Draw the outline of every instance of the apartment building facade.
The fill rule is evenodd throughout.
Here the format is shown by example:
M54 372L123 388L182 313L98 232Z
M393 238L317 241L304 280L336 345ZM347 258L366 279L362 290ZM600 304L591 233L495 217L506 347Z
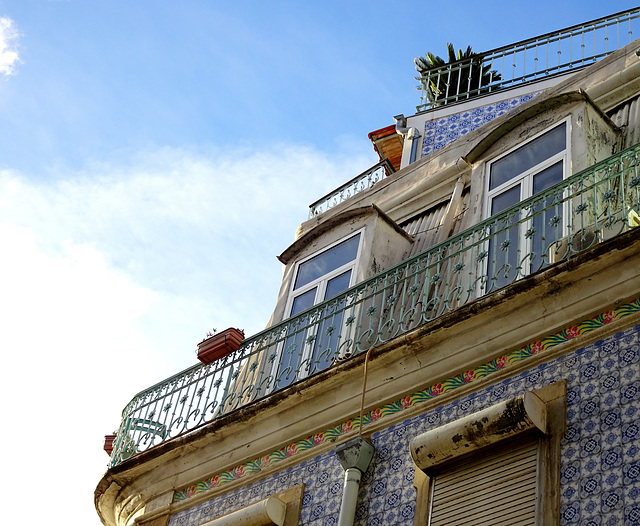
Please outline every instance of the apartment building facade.
M639 8L487 52L421 74L423 96L415 114L369 135L381 159L378 164L311 205L309 219L298 228L295 241L279 255L285 272L272 317L264 332L245 338L236 350L207 364L201 363L139 393L124 410L108 469L95 491L96 508L104 525L192 526L234 524L323 525L559 524L640 525L640 227L640 41L612 41L612 34L628 36L638 24ZM542 64L550 49L562 51L564 58Z

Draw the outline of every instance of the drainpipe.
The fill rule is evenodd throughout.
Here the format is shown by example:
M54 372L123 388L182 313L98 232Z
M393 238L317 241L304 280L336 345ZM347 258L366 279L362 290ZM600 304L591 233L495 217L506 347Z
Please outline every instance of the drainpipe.
M412 141L411 142L411 150L410 155L409 164L413 163L416 159L418 142L417 140L420 136L419 130L415 128L411 127L407 127L407 121L404 115L402 114L393 117L396 122L395 132Z
M362 474L366 472L373 457L375 450L373 446L367 441L360 437L358 437L339 446L336 450L336 454L345 472L343 495L338 522L338 526L352 526L354 522L358 493Z

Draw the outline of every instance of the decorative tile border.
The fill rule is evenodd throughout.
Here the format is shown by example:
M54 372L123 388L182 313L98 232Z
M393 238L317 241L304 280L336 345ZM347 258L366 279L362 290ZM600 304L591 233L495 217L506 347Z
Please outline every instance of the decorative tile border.
M434 151L439 149L460 137L532 98L538 93L534 93L509 99L457 113L448 116L425 121L421 156L423 157Z
M375 409L363 416L362 425L366 424L397 413L402 410L487 376L502 369L509 367L548 349L604 326L616 319L622 318L634 313L640 312L640 298L637 299L614 310L606 312L558 332L539 341L533 342L520 349L499 357L492 361L448 379L442 383L436 384L394 402ZM293 456L358 428L361 419L357 417L324 431L295 442L269 454L246 463L175 492L173 502L180 502L219 486L257 472L270 465Z

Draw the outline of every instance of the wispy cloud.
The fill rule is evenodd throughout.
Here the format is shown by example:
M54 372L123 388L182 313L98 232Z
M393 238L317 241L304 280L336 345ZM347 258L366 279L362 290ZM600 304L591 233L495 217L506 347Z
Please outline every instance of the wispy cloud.
M275 305L281 278L281 266L275 257L293 241L297 225L306 219L307 204L372 164L370 158L326 154L311 148L274 145L264 151L231 150L195 153L179 149L155 149L125 160L102 162L82 171L57 174L56 179L44 180L11 171L0 172L0 223L5 264L16 263L1 274L7 280L0 304L12 318L30 320L26 326L45 327L45 322L59 328L56 338L62 342L64 330L72 330L67 320L78 318L73 306L83 303L82 312L100 312L104 305L128 315L128 321L107 322L110 332L126 327L142 336L148 352L156 353L157 363L176 370L194 363L194 346L210 329L237 326L252 334L264 328ZM48 305L46 309L30 308L23 298L36 298L36 305ZM118 297L125 306L134 299L138 309L129 311L118 306ZM81 325L96 330L102 325L84 320ZM78 297L78 302L61 301L63 297ZM118 289L122 292L113 297L109 292ZM118 283L104 288L103 283Z
M244 314L263 318L247 320L252 331L267 322L278 287L280 267L275 258L291 242L297 225L306 219L307 205L325 192L347 180L371 163L369 158L349 158L340 155L330 156L309 148L277 145L263 152L241 150L195 153L177 149L160 149L144 153L120 163L104 162L82 172L60 175L55 182L37 182L20 174L8 172L0 173L0 218L32 230L41 249L49 255L57 255L65 243L89 245L103 255L108 263L141 285L159 293L194 298L208 298L211 304L207 310L216 323L231 322L227 318ZM263 306L256 311L255 305L247 306L247 298ZM262 276L268 284L258 286L256 276ZM229 296L224 289L232 285L236 293Z
M62 434L73 432L73 454L83 459L83 467L59 476L61 484L83 487L78 513L94 524L91 491L107 461L99 438L117 428L119 412L135 393L197 362L194 352L197 342L212 328L241 327L251 334L263 327L274 307L281 276L275 256L292 241L297 225L306 218L306 204L373 163L367 158L325 154L311 148L273 145L263 151L232 150L195 153L178 149L155 149L124 160L99 163L82 171L59 173L50 180L11 171L0 172L0 323L0 349L6 349L6 378L0 389L3 399L20 399L6 416L23 431L0 436L0 445L5 451L22 447L38 456L36 462L45 471L49 453L41 447L39 430L53 429ZM12 484L27 487L31 471L23 469L11 459ZM45 505L55 508L53 497Z
M19 57L17 49L19 34L14 21L7 17L0 17L0 74L7 76L14 74L16 65L19 61Z

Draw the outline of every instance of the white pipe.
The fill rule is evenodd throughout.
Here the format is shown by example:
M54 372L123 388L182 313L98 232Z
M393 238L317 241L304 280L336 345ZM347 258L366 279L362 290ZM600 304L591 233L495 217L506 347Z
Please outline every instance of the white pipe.
M352 526L354 522L357 500L361 476L360 470L356 468L348 468L345 472L344 486L342 500L338 522L338 526Z
M344 484L342 502L338 522L338 526L352 526L354 521L360 482L362 474L367 471L375 452L374 446L360 436L340 445L336 450L336 454L345 472Z
M415 161L417 151L417 140L420 136L419 130L413 127L407 127L407 121L406 117L402 114L393 117L396 122L395 129L396 133L410 140L411 142L409 165Z
M410 129L407 125L407 121L404 115L402 114L393 117L396 122L395 130L397 134L404 136L408 133Z

